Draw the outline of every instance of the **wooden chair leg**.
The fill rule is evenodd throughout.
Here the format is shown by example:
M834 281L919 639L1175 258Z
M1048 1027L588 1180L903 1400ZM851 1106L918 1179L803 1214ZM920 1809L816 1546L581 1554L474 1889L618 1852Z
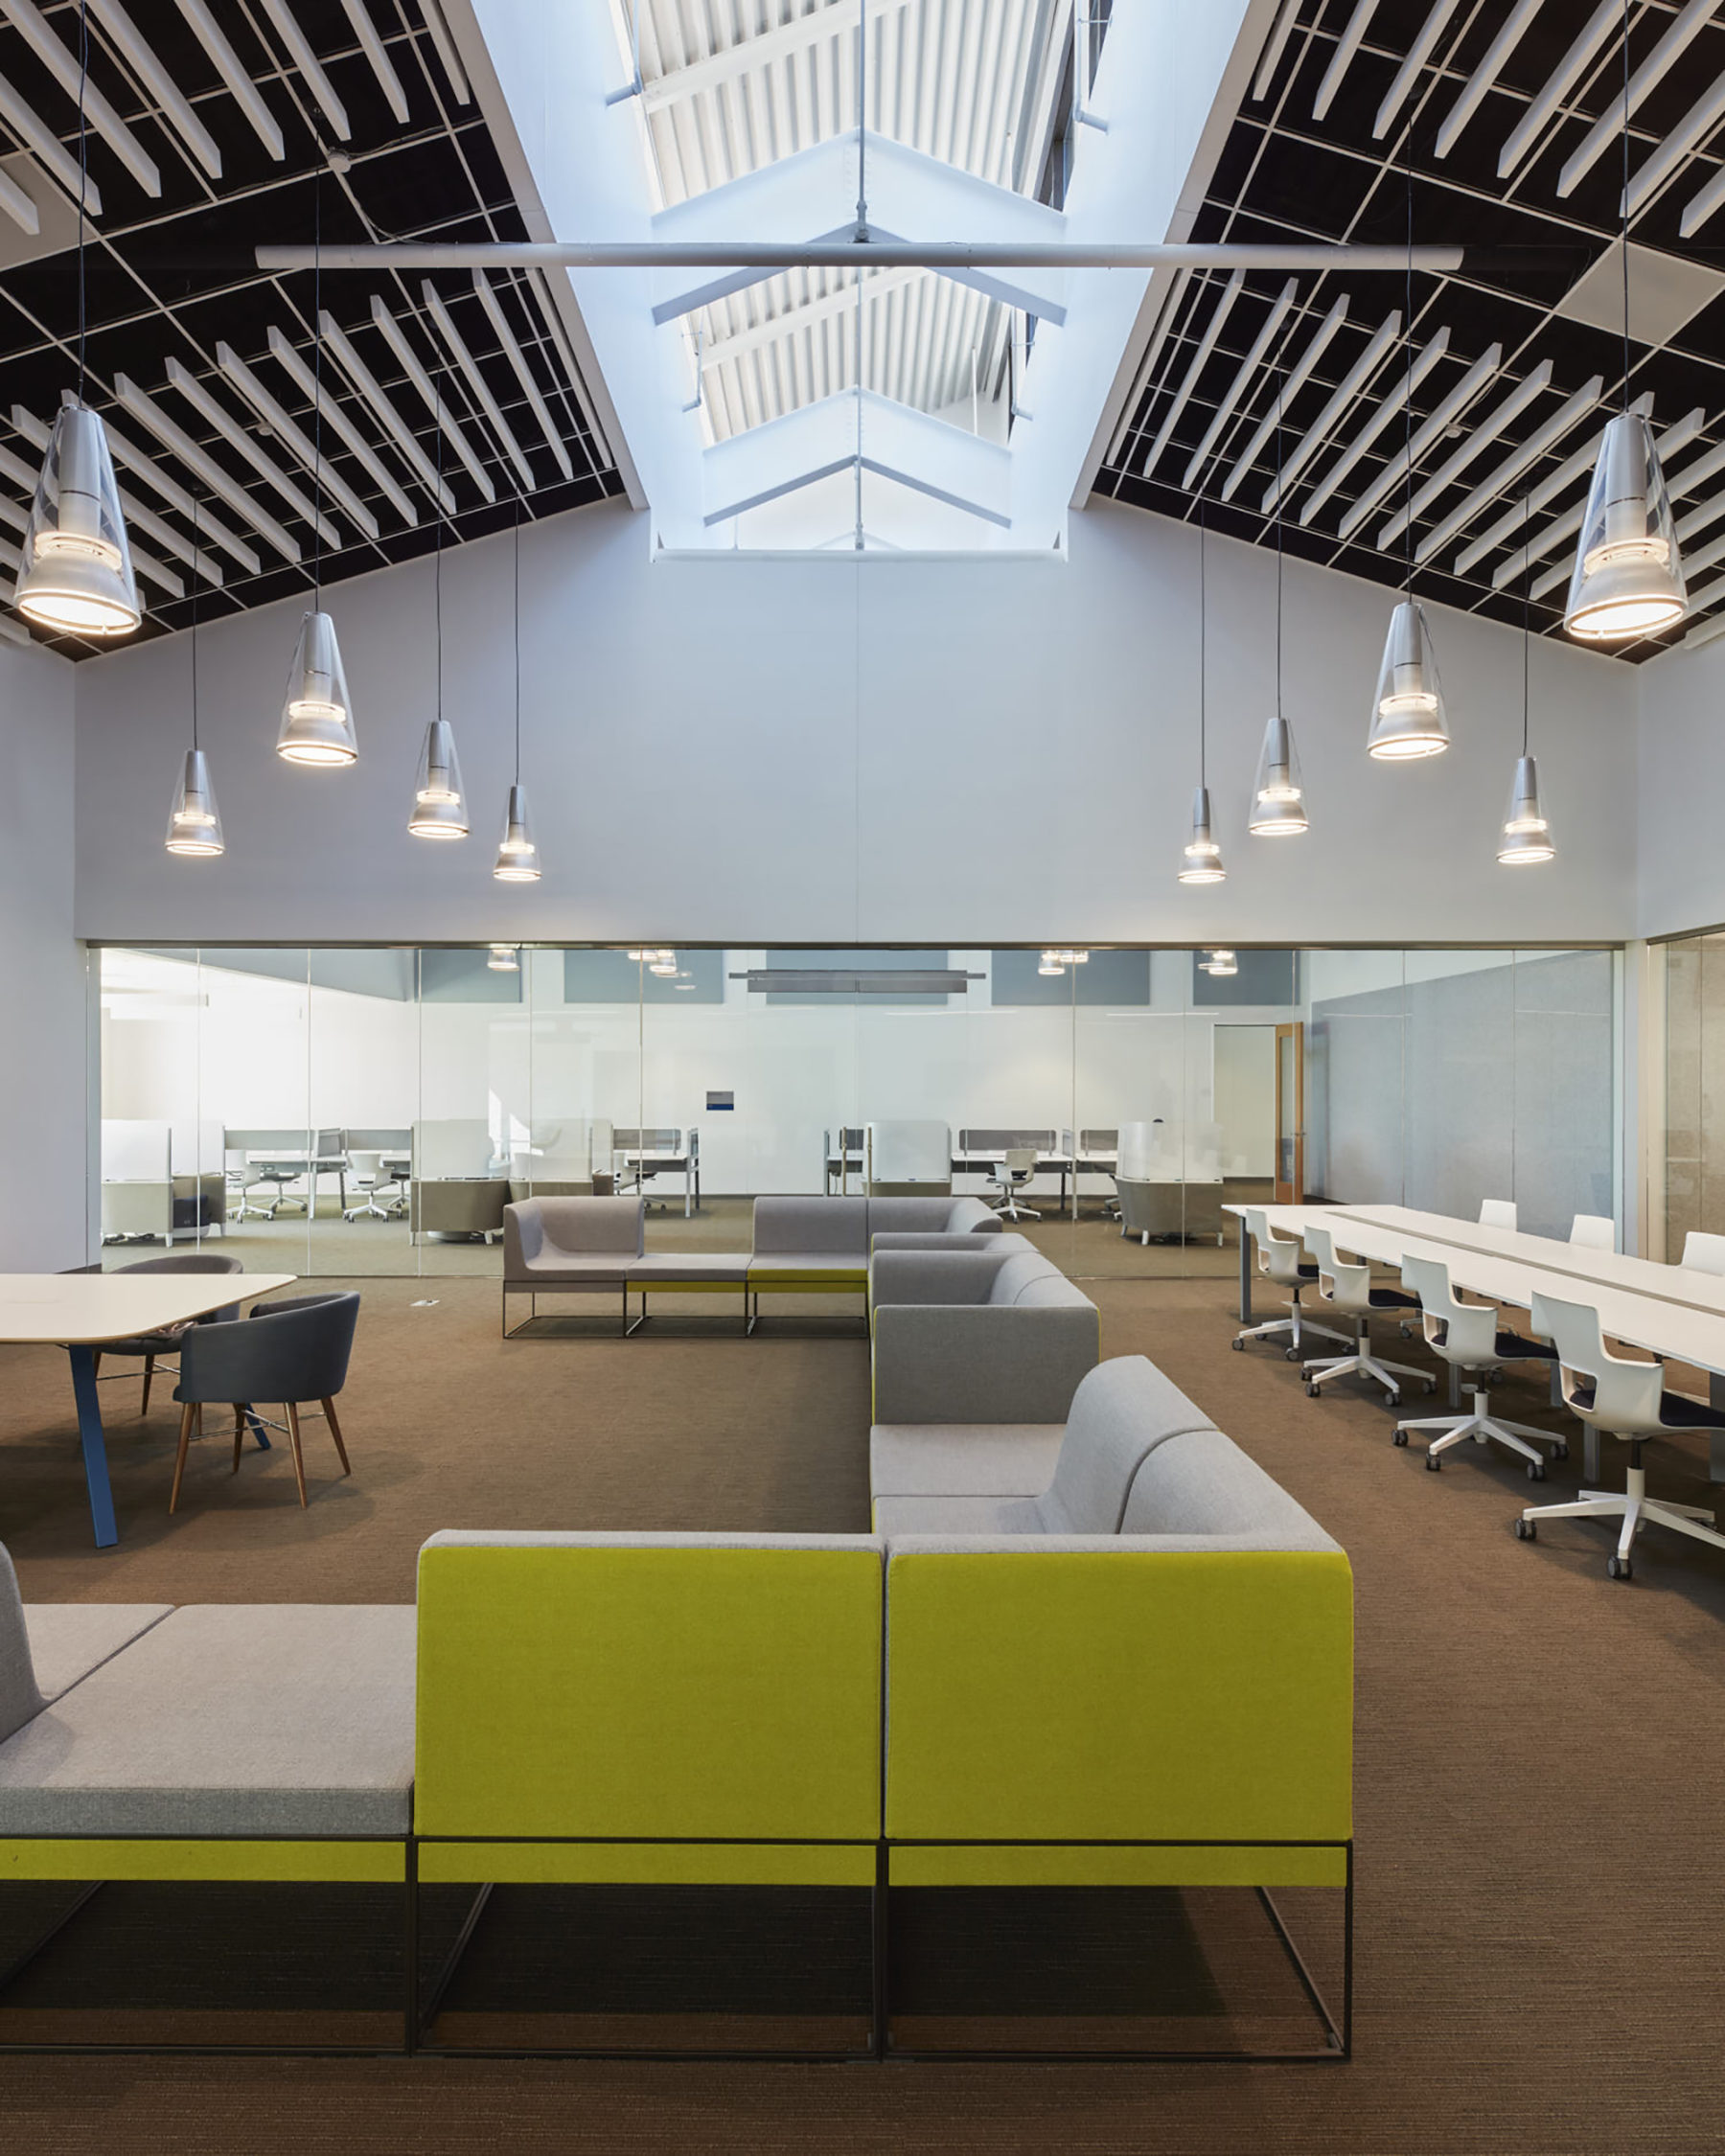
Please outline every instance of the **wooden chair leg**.
M288 1422L291 1451L300 1502L303 1509L308 1506L308 1502L297 1404L291 1402L285 1404Z
M193 1402L183 1405L170 1506L171 1514L176 1511L193 1425L195 1410Z
M236 1402L233 1407L234 1422L233 1444L233 1471L236 1475L240 1468L245 1425L243 1405Z
M101 1349L95 1349L92 1354L92 1376L99 1376L103 1355Z
M351 1467L337 1418L334 1399L326 1397L320 1401L340 1459L344 1475L351 1475Z
M154 1354L146 1355L144 1368L142 1400L140 1411L141 1415L147 1415L148 1411L155 1361Z

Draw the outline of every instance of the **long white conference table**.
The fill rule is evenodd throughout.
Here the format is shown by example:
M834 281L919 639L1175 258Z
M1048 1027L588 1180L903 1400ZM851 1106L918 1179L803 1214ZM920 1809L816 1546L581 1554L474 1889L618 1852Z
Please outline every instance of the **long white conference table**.
M118 1540L98 1393L95 1355L104 1343L157 1332L291 1284L297 1275L278 1273L117 1273L0 1274L0 1344L64 1345L69 1356L96 1547L112 1547ZM267 1448L268 1438L254 1417L252 1428L260 1445Z
M1605 1336L1709 1373L1712 1404L1725 1408L1725 1279L1678 1267L1399 1206L1346 1204L1265 1207L1271 1227L1300 1236L1310 1225L1328 1227L1339 1250L1396 1269L1405 1253L1447 1264L1455 1287L1524 1311L1535 1293L1590 1304L1598 1310ZM1240 1299L1242 1322L1251 1323L1253 1254L1242 1205L1224 1207L1240 1219ZM1714 1434L1710 1445L1710 1479L1725 1483L1725 1434ZM1586 1432L1586 1464L1590 1478L1598 1475L1597 1433Z

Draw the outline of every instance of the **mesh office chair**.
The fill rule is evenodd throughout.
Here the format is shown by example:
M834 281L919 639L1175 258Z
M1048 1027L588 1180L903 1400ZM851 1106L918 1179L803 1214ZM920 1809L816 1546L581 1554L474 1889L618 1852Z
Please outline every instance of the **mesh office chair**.
M1500 1443L1526 1460L1529 1479L1545 1479L1545 1456L1538 1446L1550 1445L1557 1457L1567 1456L1568 1444L1547 1433L1491 1415L1489 1398L1489 1373L1502 1363L1537 1360L1552 1363L1556 1351L1547 1343L1524 1339L1501 1327L1495 1305L1462 1303L1454 1292L1445 1263L1404 1254L1400 1267L1403 1280L1419 1297L1425 1342L1441 1360L1482 1381L1468 1388L1475 1404L1472 1413L1397 1422L1392 1442L1405 1447L1411 1433L1433 1433L1424 1456L1428 1470L1439 1470L1442 1453L1466 1443Z
M249 1319L193 1328L182 1342L180 1377L173 1397L182 1404L182 1418L170 1503L171 1514L177 1508L190 1439L202 1404L230 1404L234 1413L233 1466L238 1473L247 1414L254 1401L284 1402L300 1505L308 1505L300 1429L299 1401L318 1400L346 1476L352 1472L334 1408L334 1397L344 1387L360 1299L357 1291L308 1295L256 1305Z
M1681 1267L1717 1275L1725 1275L1725 1235L1691 1230L1687 1233L1681 1262Z
M1713 1527L1713 1509L1647 1497L1642 1449L1647 1437L1681 1432L1725 1430L1725 1413L1664 1389L1664 1365L1612 1356L1604 1347L1597 1308L1535 1294L1531 1313L1532 1329L1554 1342L1563 1401L1586 1426L1620 1436L1632 1447L1623 1494L1583 1489L1577 1502L1526 1508L1514 1525L1518 1539L1535 1540L1539 1520L1566 1518L1622 1519L1622 1525L1615 1553L1606 1561L1609 1577L1626 1580L1632 1576L1631 1550L1643 1524L1658 1524L1725 1550L1725 1536Z
M1607 1217L1577 1214L1574 1217L1569 1241L1574 1246L1614 1252L1616 1246L1616 1232L1614 1221Z
M1414 1379L1435 1390L1435 1381L1419 1370L1373 1357L1370 1347L1370 1318L1418 1309L1417 1298L1397 1290L1371 1287L1369 1266L1363 1262L1346 1263L1337 1256L1330 1230L1309 1227L1304 1233L1305 1246L1318 1262L1317 1298L1329 1309L1351 1319L1354 1330L1354 1352L1345 1357L1308 1361L1304 1366L1307 1394L1316 1397L1322 1385L1336 1378L1357 1373L1384 1387L1389 1406L1400 1405L1402 1379Z
M1303 1246L1299 1238L1277 1235L1268 1223L1265 1207L1246 1207L1243 1216L1245 1229L1253 1237L1258 1273L1270 1281L1289 1291L1288 1317L1239 1330L1230 1343L1235 1350L1243 1350L1247 1342L1288 1335L1287 1361L1300 1361L1303 1337L1309 1333L1346 1343L1352 1336L1310 1321L1304 1314L1301 1298L1303 1289L1318 1279L1318 1265L1303 1263Z
M106 1342L93 1353L93 1368L98 1375L103 1358L110 1356L141 1357L144 1361L141 1416L148 1413L152 1381L158 1357L178 1351L189 1326L238 1319L239 1306L238 1302L183 1324L126 1339ZM200 1251L141 1260L113 1270L124 1273L234 1274L243 1270L241 1258L228 1253ZM178 1375L173 1365L168 1365L170 1374Z
M1482 1200L1479 1216L1479 1224L1515 1231L1518 1226L1517 1202L1492 1199Z
M1014 1147L1004 1149L1000 1169L990 1174L987 1180L989 1189L1002 1192L1002 1202L991 1208L1001 1217L1015 1221L1022 1218L1040 1219L1040 1213L1015 1203L1015 1194L1028 1185L1037 1172L1038 1155L1033 1147Z

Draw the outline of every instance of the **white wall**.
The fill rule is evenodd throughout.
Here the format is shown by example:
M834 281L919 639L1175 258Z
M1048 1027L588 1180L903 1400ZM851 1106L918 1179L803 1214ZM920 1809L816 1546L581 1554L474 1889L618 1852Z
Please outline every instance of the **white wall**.
M0 643L0 1129L6 1133L8 1155L0 1185L0 1271L54 1271L83 1263L85 1232L85 994L83 958L74 939L74 668L41 650Z
M160 843L169 792L187 737L188 660L184 634L80 664L78 929L97 938L357 941L545 939L966 945L1024 941L1492 942L1627 937L1635 926L1635 680L1619 663L1540 640L1533 650L1535 733L1560 850L1551 870L1500 871L1492 857L1520 725L1520 638L1498 626L1435 609L1455 746L1433 765L1396 769L1365 757L1366 716L1392 599L1381 589L1294 562L1288 565L1283 701L1299 735L1314 825L1308 839L1249 842L1243 814L1273 688L1275 559L1263 550L1210 540L1209 771L1230 876L1212 890L1174 883L1197 764L1196 536L1170 522L1101 504L1072 518L1070 559L648 558L647 518L614 505L550 520L522 539L524 752L547 874L539 887L497 886L489 874L510 768L509 540L461 547L445 562L446 714L455 722L475 818L474 837L456 848L411 840L402 828L417 749L433 704L431 566L426 562L332 588L358 723L361 762L349 773L285 767L272 751L298 604L232 618L200 634L201 706L230 851L217 863L171 860Z
M1640 934L1651 937L1725 925L1725 850L1720 843L1721 818L1725 814L1725 642L1722 638L1692 652L1675 651L1644 666L1639 673Z

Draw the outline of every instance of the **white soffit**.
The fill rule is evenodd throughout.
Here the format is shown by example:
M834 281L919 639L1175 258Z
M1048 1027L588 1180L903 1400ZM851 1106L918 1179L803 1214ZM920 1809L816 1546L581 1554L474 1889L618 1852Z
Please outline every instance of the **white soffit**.
M1671 341L1690 319L1725 290L1725 274L1708 265L1629 242L1629 318L1632 340L1656 349ZM1554 314L1620 336L1624 327L1623 248L1621 241L1610 246L1553 309Z

